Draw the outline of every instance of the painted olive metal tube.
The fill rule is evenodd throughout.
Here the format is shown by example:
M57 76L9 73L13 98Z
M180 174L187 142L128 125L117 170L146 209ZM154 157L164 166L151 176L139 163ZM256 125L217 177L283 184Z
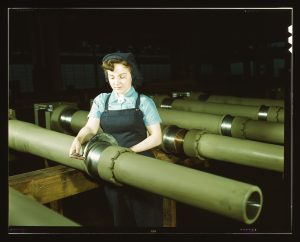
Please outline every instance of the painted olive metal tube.
M185 148L184 153L193 157L199 157L203 156L208 158L226 161L259 168L283 172L284 164L284 147L282 146L233 138L217 135L210 136L208 133L202 136L201 142L204 143L200 148L205 147L200 156L197 152L191 153L189 150L196 146L195 137L189 138L190 135L186 135L185 142ZM283 124L263 121L256 121L242 117L237 117L232 119L230 125L230 129L224 129L224 116L220 116L209 114L196 113L174 110L165 109L159 108L159 113L162 119L164 126L171 125L175 125L181 128L188 129L206 130L210 133L228 135L235 137L266 141L278 143L284 143L283 136L284 129ZM76 128L72 127L73 130L78 130L84 125L88 111L85 115L81 110L77 118L76 124L80 126ZM163 146L168 146L169 140L169 135L164 134ZM176 132L170 136L176 137ZM190 134L199 131L187 132ZM176 146L176 141L174 145Z
M236 104L240 105L259 106L263 105L267 106L271 106L284 107L284 100L269 99L255 98L245 98L233 96L232 96L211 95L207 98L206 102L217 103Z
M196 130L184 130L174 126L169 126L164 128L163 133L163 143L162 147L166 152L173 153L184 153L188 156L202 159L207 158L228 162L265 169L283 173L284 167L284 147L279 145L270 144L248 140L244 140L212 134L210 134L204 131Z
M257 106L265 105L266 106L271 106L284 107L284 100L277 99L257 98L247 98L234 96L214 95L209 95L202 92L195 92L193 91L188 93L190 94L185 96L185 99L190 100L202 100L207 102L216 103L236 104L240 105Z
M261 209L262 199L262 194L260 189L256 186L215 175L163 161L143 156L138 156L134 153L128 152L117 146L110 146L103 151L100 157L98 168L99 176L106 180L114 180L120 183L126 184L154 193L200 208L251 224L256 220Z
M220 115L201 113L189 112L185 111L168 109L158 108L159 114L162 120L162 124L166 126L169 125L175 125L181 128L188 129L188 130L195 129L206 130L213 134L217 134L239 138L254 140L279 144L284 144L284 124L282 123L253 120L243 117L234 117L227 115Z
M83 170L92 175L98 175L103 179L118 185L126 184L173 199L178 201L241 221L247 224L254 223L260 214L262 205L262 193L259 187L252 185L185 167L167 162L133 153L130 149L112 145L112 143L99 141L93 137L84 148L84 154L86 159L83 163L79 160L74 159L74 163L81 164L77 167L82 168L82 164L86 166ZM10 120L9 123L10 136L9 141L9 147L21 151L26 152L56 161L63 164L70 165L76 168L73 163L66 162L70 143L70 136L38 127L38 126L15 120ZM48 144L47 152L42 152L39 150L44 150ZM57 142L59 147L50 143ZM53 136L57 136L57 139L53 140ZM35 139L32 135L39 137ZM59 153L59 155L51 155ZM27 136L30 136L29 141ZM27 142L30 142L27 147Z
M82 226L78 224L52 210L41 204L32 198L29 197L10 187L9 188L9 220L8 225L11 226Z
M54 130L61 132L71 132L73 131L70 126L72 119L73 114L79 110L74 107L70 105L64 104L62 105L60 105L53 110L51 117L51 129Z
M162 124L165 126L170 125L175 125L182 128L189 129L202 129L207 130L212 133L219 134L221 134L221 129L220 129L224 116L217 115L213 114L201 113L190 112L179 110L168 109L162 108L157 108L160 116L162 120Z
M230 136L238 138L243 138L251 140L266 142L277 144L284 144L284 124L279 122L270 122L266 121L254 120L248 118L242 117L234 117L231 124Z
M78 127L82 128L84 126L88 119L87 114L88 116L88 112L83 110L79 110L73 114L71 123L70 126L71 124L71 129L78 132L81 129L75 128Z
M212 133L221 134L220 126L222 123L223 116L216 115L212 114L198 113L189 112L178 110L172 110L168 109L158 108L158 111L162 120L162 125L175 125L187 129L203 129L207 130ZM85 125L88 113L88 111L76 111L73 115L69 122L69 125L73 132L74 133L78 133L81 128ZM54 110L53 115L51 121L57 124L55 127L57 131L63 132L63 128L61 124L60 125L61 119L60 115L62 115L61 109L59 107L58 111ZM57 112L60 112L58 116Z
M22 152L29 153L52 160L71 167L75 168L79 170L85 171L85 167L84 162L77 159L70 158L68 155L68 151L71 145L74 138L73 136L68 135L50 130L45 129L33 124L16 120L9 120L9 148Z
M282 123L253 120L242 117L230 117L223 115L189 112L185 111L160 108L158 108L158 111L162 120L162 124L165 126L170 125L175 125L181 128L188 129L188 130L193 129L207 130L211 133L240 138L279 144L284 144L284 126ZM76 135L85 124L87 120L88 111L79 110L73 113L68 120L69 122L67 129L72 131ZM61 120L62 115L66 117L59 105L58 110L53 110L53 115L51 119L55 124L55 126L51 124L51 126L56 127L57 131L64 132ZM60 116L57 113L59 112Z
M203 101L199 101L178 99L167 98L163 99L162 97L158 96L153 96L153 99L157 107L170 108L177 110L181 110L193 112L207 113L223 115L226 114L234 116L239 116L246 117L250 118L254 120L262 120L274 122L284 122L284 108L280 107L270 107L262 105L263 106L248 106L228 104L208 103Z
M85 124L88 118L87 117L87 116L89 112L87 111L80 110L76 112L75 112L73 116L72 115L72 120L70 124L71 129L73 130L74 134L77 134L80 130ZM99 129L100 130L102 130L100 126Z
M77 134L81 128L85 125L88 119L88 111L79 110L69 105L61 105L59 106L53 110L53 112L51 116L51 129L56 131L65 133L67 130L70 134L71 133ZM62 119L63 116L63 121Z

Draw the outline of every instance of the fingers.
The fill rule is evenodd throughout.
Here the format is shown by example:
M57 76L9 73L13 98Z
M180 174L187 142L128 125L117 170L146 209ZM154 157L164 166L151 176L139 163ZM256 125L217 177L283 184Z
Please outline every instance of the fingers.
M69 156L72 158L73 158L81 160L85 160L85 157L77 153L74 153Z
M83 155L80 155L81 145L79 141L75 138L74 141L73 141L69 151L69 156L73 158L76 158Z
M69 151L69 155L70 157L73 153L77 153L76 150L75 144L73 142L72 144Z

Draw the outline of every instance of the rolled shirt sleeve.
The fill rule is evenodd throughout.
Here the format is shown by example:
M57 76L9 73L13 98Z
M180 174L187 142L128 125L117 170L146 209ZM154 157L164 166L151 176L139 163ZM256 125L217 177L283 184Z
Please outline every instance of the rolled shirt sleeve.
M141 101L140 108L144 115L143 119L144 121L145 126L149 126L154 124L161 123L162 121L159 115L158 111L154 102L150 97L143 95L141 95Z
M99 118L99 120L101 116L104 111L105 107L104 108L106 98L108 94L106 93L100 93L93 101L92 106L88 115L88 118L92 117L93 118Z

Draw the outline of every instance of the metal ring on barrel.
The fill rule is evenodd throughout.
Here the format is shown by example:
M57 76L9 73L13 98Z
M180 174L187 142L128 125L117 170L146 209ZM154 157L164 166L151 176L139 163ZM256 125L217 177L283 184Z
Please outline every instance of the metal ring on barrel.
M225 116L222 121L221 124L221 134L225 136L230 136L231 138L232 134L231 133L232 123L234 119L234 117L230 115L225 115Z
M117 146L118 144L117 140L111 135L101 132L92 137L86 144L84 148L83 155L85 158L85 162L84 160L87 170L88 174L94 177L99 177L98 170L98 163L100 159L102 153L108 146L115 145Z
M258 120L268 121L267 120L268 112L269 111L269 107L264 105L261 105L258 113Z

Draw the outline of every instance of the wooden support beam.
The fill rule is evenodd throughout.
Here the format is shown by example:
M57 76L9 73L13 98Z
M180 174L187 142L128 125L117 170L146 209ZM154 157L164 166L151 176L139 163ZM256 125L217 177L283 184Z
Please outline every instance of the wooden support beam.
M63 208L62 201L60 200L55 200L57 201L53 201L49 203L50 207L50 208L59 213L63 215ZM49 163L47 159L44 159L45 168L49 168L51 165Z
M24 194L34 197L38 201L43 204L51 202L86 191L96 188L102 183L98 182L95 182L83 172L66 166L60 165L55 166L30 172L20 174L9 177L9 185Z
M176 201L171 199L164 198L163 201L163 227L176 227Z
M178 158L178 157L171 154L168 154L159 149L152 149L153 152L156 159L158 159L166 161L177 164L178 163L180 162L180 158Z
M201 160L195 157L185 157L187 156L180 157L175 155L169 154L166 153L159 149L153 149L153 152L156 158L162 160L167 161L180 165L188 167L192 167L197 166L197 167L205 169L205 168L209 167L209 159Z

